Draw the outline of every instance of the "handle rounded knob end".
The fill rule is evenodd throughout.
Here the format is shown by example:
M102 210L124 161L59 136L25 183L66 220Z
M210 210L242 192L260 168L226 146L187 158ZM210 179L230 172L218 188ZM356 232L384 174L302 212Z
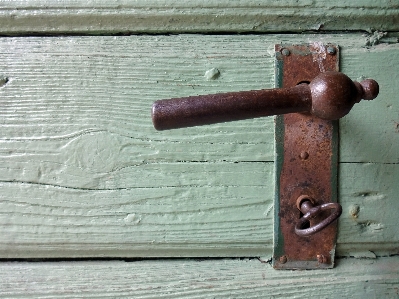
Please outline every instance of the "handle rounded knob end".
M376 98L378 96L379 92L379 85L375 80L371 79L367 79L360 82L361 89L362 87L362 92L361 99L366 100L372 100Z
M331 71L322 73L315 78L309 85L312 97L312 104L311 113L314 115L323 119L334 120L338 119L348 114L354 104L359 102L362 99L371 100L378 96L379 88L378 83L371 79L364 80L360 83L352 81L349 77L342 73Z

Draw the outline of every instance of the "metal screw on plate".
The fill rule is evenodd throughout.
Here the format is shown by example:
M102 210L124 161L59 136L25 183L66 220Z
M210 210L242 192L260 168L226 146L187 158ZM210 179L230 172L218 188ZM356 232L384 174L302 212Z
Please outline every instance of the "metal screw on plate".
M334 47L330 46L328 47L327 48L327 53L331 55L334 55L336 53L336 49Z
M303 161L304 160L308 159L309 155L309 153L305 151L304 151L300 153L300 157Z
M279 259L280 263L285 264L287 262L287 258L284 254L284 256L281 256Z
M281 50L281 53L285 56L289 56L290 55L290 51L287 49L285 48Z
M323 255L317 255L317 258L318 262L322 264L326 264L328 261L327 257Z

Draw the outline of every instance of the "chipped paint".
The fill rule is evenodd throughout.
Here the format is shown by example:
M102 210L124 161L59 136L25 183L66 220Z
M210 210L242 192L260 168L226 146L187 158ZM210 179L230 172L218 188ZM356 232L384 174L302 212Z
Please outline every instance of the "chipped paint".
M318 64L320 72L325 72L324 61L326 59L327 55L327 53L325 45L321 42L314 42L310 44L309 48L312 54L313 62L315 62Z
M354 205L350 206L349 210L349 214L354 218L352 219L357 219L359 217L360 207L359 205Z
M221 74L219 70L217 68L213 68L211 69L206 71L204 76L206 80L215 80L219 78Z
M386 36L387 36L387 32L383 32L376 30L375 31L371 31L370 33L366 35L366 40L365 45L366 47L378 45L380 42L380 40Z

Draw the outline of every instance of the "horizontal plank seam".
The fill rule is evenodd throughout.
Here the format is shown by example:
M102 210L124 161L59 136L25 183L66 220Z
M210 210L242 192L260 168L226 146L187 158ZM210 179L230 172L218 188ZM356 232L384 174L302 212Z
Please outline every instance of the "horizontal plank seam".
M106 191L141 190L158 189L162 189L183 188L181 187L190 188L200 188L204 187L207 188L211 186L214 187L220 186L223 187L238 187L243 185L230 185L226 184L210 185L199 185L193 184L175 185L155 187L136 187L114 188L93 188L75 187L59 185L55 184L51 184L36 182L22 181L12 180L8 181L4 180L0 180L0 184L21 185L35 185L45 187L51 187L55 188L64 189L84 191ZM258 187L260 186L254 185L244 185L250 187Z
M378 165L399 165L399 162L361 162L363 161L358 162L354 161L356 162L339 162L339 164L356 164L360 165L358 164L371 165L369 164Z
M369 250L371 252L376 255L374 256L376 257L369 257L361 256L347 255L336 255L335 258L338 259L349 259L353 258L360 259L374 259L379 258L394 257L398 257L399 255L399 254L393 253L395 254L387 254L383 255L379 254L375 254L373 251ZM1 258L0 261L1 263Z
M283 9L288 9L305 10L311 8L325 12L326 9L334 10L353 9L373 10L390 9L398 9L399 7L397 4L387 4L383 6L382 4L375 4L374 6L364 5L339 5L337 2L329 7L323 1L323 4L316 5L311 3L299 5L286 4L280 5L274 5L269 1L265 2L265 4L260 3L257 5L249 4L249 5L244 2L238 5L236 5L232 2L223 5L217 4L213 5L205 4L201 4L196 6L189 2L174 2L173 5L166 5L162 6L158 4L151 4L144 1L145 5L139 5L135 4L131 5L127 4L119 4L103 6L97 5L49 5L48 1L42 1L47 5L30 5L25 0L23 5L17 4L1 5L0 11L21 11L40 10L45 11L57 9L61 11L82 10L87 10L91 11L96 10L107 10L122 11L127 9L138 10L146 10L151 9L155 10L160 9L174 11L179 8L182 9L194 9L198 8L203 9L216 9L220 10L241 9L276 9L280 11Z
M181 261L183 260L199 262L204 261L238 260L257 260L263 264L267 264L271 265L272 261L272 257L264 256L240 256L238 257L144 257L134 258L112 257L97 257L89 258L85 257L81 258L0 258L0 263L17 262L32 262L30 263L45 262L55 263L62 262L69 262L112 261L118 261L130 263L134 263L144 261L160 261L158 262L166 261L170 262L175 261ZM337 260L364 259L371 259L366 257L346 256L337 256L335 257ZM383 258L398 257L399 254L392 254L390 255L386 255L376 256L376 258Z
M201 261L209 261L232 260L245 260L243 259L252 260L257 260L263 263L271 263L271 257L269 257L239 256L241 257L158 257L146 257L132 258L110 257L105 257L83 258L0 258L0 263L13 262L55 262L53 263L62 262L99 261L121 261L131 263L145 261L175 261L188 260L200 262Z
M305 29L299 30L260 31L252 30L233 30L229 31L219 30L157 30L153 32L144 30L140 31L124 30L97 30L71 31L65 30L35 31L23 32L25 31L7 33L7 31L3 32L0 31L0 37L81 37L89 37L91 36L96 37L101 36L105 37L124 36L155 36L178 35L195 35L212 36L217 35L234 36L259 35L292 34L315 34L320 35L343 34L370 34L370 31L365 29L355 29L331 30L325 29L321 30ZM398 38L393 40L381 41L377 44L386 44L399 43ZM382 30L386 33L395 35L399 34L399 30Z

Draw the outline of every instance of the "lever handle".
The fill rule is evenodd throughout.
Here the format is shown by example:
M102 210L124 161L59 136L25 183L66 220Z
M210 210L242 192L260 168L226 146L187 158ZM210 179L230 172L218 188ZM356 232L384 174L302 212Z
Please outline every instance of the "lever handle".
M210 124L259 117L299 112L309 112L320 118L332 120L338 119L348 114L354 104L362 99L371 100L378 96L379 84L370 78L359 83L351 79L342 73L330 71L319 74L308 84L300 84L291 88L271 89L235 92L161 100L154 102L152 109L152 118L154 126L157 130L163 130Z

